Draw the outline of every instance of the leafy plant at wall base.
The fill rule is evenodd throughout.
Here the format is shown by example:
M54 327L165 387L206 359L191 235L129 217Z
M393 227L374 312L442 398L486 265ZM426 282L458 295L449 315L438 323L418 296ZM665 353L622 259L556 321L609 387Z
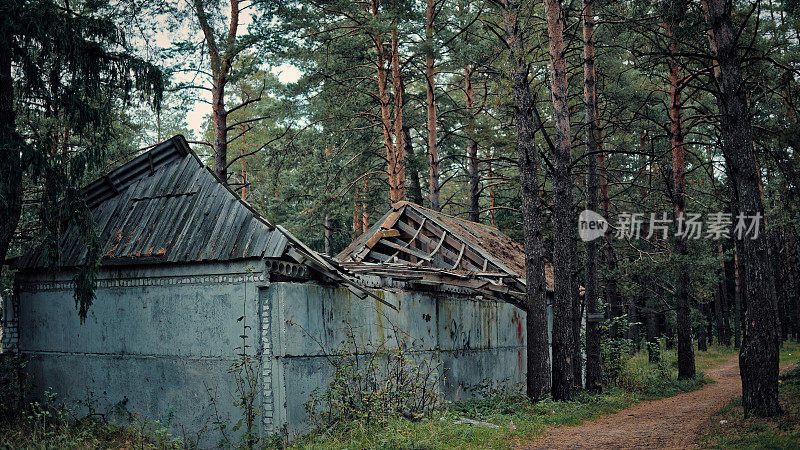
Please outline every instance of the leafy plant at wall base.
M418 353L401 338L405 333L392 325L395 346L388 346L386 340L382 340L372 349L361 348L353 329L348 330L345 341L334 352L324 351L326 364L333 370L326 393L321 395L316 391L306 406L310 419L323 431L338 426L364 426L384 423L393 418L403 417L413 421L420 420L428 410L442 403L437 387L440 366ZM324 349L322 343L311 336Z

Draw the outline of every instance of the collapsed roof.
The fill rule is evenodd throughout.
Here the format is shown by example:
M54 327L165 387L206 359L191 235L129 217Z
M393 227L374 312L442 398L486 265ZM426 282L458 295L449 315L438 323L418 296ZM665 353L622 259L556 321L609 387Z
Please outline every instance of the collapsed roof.
M461 219L428 209L409 202L399 202L371 228L355 240L344 250L336 258L344 268L358 275L370 275L418 283L439 284L449 284L470 289L485 297L498 298L520 305L525 291L525 264L523 247L493 227ZM545 266L546 290L553 291L553 267L548 262Z

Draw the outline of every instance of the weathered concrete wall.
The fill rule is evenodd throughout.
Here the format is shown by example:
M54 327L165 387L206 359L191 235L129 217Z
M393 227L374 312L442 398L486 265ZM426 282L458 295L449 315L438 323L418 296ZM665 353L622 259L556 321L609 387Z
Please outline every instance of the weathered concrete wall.
M172 426L174 431L185 431L191 436L214 419L208 388L215 394L220 415L235 422L241 414L233 405L234 380L228 371L240 351L244 323L249 326L249 353L260 353L260 299L258 286L266 284L262 262L221 263L180 266L103 270L94 301L85 323L80 325L72 295L72 285L68 274L53 276L27 274L20 277L19 299L20 351L33 357L30 366L35 384L35 395L51 387L63 402L71 403L91 398L101 412L126 399L128 411ZM218 435L206 433L211 442L216 442Z
M310 283L268 282L263 261L217 263L141 268L103 269L94 300L85 324L80 324L75 309L70 275L23 274L19 276L19 350L33 358L30 366L38 394L51 387L62 401L73 403L91 398L100 412L125 399L128 411L172 425L173 431L192 435L215 419L207 388L214 390L221 419L238 420L242 412L234 407L235 379L228 371L240 352L242 325L248 325L248 353L255 354L259 387L259 428L265 434L285 429L292 433L308 428L305 405L313 391L324 392L328 385L330 369L324 362L323 353L339 350L348 333L353 332L362 351L374 350L380 342L393 349L399 340L419 357L441 365L440 391L448 398L455 399L486 392L486 388L518 389L525 381L525 313L508 304L489 301L473 301L466 297L398 290L374 291L399 308L399 313L371 299L361 300L345 289ZM220 434L208 431L205 443L216 443Z
M314 391L324 393L328 385L330 368L322 354L338 352L349 333L353 333L361 351L374 350L381 341L388 348L396 348L395 327L406 333L400 339L422 357L441 365L443 370L439 388L446 398L457 399L480 393L492 388L519 389L524 385L526 361L525 313L506 303L487 301L473 301L467 298L402 291L376 293L400 308L398 313L372 299L360 300L345 289L320 286L315 284L273 283L265 293L272 324L270 336L272 352L273 391L276 399L275 426L285 425L291 433L307 427L305 405Z

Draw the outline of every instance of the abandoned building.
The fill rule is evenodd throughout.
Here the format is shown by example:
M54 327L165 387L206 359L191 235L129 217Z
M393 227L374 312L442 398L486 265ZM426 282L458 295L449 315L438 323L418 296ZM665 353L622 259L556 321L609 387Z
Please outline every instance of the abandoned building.
M241 414L234 405L235 382L228 371L243 349L259 362L259 425L261 433L293 432L307 428L305 405L313 392L327 389L330 371L322 362L350 332L364 349L374 349L378 342L401 346L390 324L406 333L405 343L442 366L438 389L449 399L472 395L477 386L516 388L525 381L525 313L518 307L524 287L524 261L521 247L493 228L461 220L408 203L398 203L380 221L335 258L312 251L282 227L271 224L207 169L182 136L176 136L117 168L84 189L98 231L103 253L95 298L84 324L80 323L73 299L73 271L87 256L76 229L67 229L60 242L63 269L51 271L41 248L18 258L14 293L4 299L2 350L28 354L36 395L51 387L65 403L92 399L99 411L125 399L128 411L166 422L191 434L220 419L236 420ZM552 268L547 269L548 290L552 290Z

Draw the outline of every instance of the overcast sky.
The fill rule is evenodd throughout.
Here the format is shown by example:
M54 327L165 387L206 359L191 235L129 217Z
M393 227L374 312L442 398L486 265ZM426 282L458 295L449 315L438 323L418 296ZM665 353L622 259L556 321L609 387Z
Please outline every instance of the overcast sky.
M156 21L156 26L152 28L144 27L152 30L150 37L144 39L134 34L132 41L135 46L146 55L154 55L160 49L169 48L173 42L188 39L190 35L194 35L199 32L195 23L183 23L176 28L168 26L169 17L163 15L149 18ZM198 101L193 105L186 118L187 126L199 137L203 136L205 119L211 114L210 100L212 95L208 90L198 90L197 94L209 103ZM297 81L302 74L295 66L288 64L282 64L271 68L271 72L276 74L282 83L289 83ZM251 14L241 14L240 19L240 35L245 34L253 19ZM190 73L176 73L172 80L176 82L191 82L194 75ZM224 6L225 22L227 24L229 10ZM180 4L185 7L192 8L191 3ZM186 16L195 19L192 14Z
M189 127L195 134L198 137L202 136L204 131L204 123L211 112L211 108L209 103L197 101L187 116L187 123ZM296 67L289 64L282 64L282 65L272 68L272 72L278 75L279 80L283 83L291 83L297 81L302 73ZM200 94L206 101L210 102L212 94L208 91L202 91Z

